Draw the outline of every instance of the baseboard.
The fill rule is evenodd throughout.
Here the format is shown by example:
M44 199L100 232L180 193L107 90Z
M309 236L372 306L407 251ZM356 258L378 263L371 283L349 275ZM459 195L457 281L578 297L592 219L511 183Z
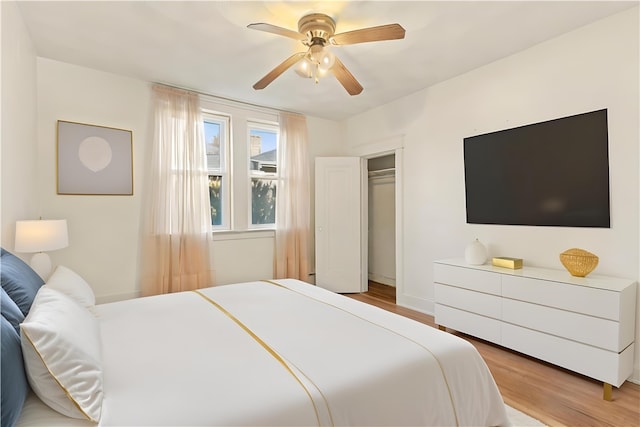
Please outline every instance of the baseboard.
M432 316L434 315L434 301L403 294L397 294L396 299L396 304L400 306L414 310Z
M391 278L377 274L373 273L369 273L368 276L368 280L376 282L382 284L394 287L396 287L396 283L395 278Z

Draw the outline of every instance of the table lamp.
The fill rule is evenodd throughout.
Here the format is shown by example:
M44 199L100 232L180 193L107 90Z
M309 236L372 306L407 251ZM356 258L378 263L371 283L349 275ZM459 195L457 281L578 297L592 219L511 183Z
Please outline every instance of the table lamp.
M46 252L61 249L68 246L67 220L23 220L16 222L15 245L15 251L23 253L34 253L30 261L30 266L46 281L51 271L52 266L50 257Z

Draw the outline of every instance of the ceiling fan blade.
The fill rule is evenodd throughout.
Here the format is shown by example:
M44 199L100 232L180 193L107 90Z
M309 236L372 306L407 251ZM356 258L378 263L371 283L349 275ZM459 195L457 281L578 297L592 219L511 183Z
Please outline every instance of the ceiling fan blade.
M360 84L344 65L336 56L335 62L331 70L337 79L342 85L350 95L357 95L362 92L363 88Z
M334 45L347 45L368 42L401 39L405 38L405 30L401 25L397 24L391 24L373 27L365 28L337 34L329 38L330 43Z
M302 41L306 40L306 36L298 32L266 23L255 23L247 25L247 28L258 30L275 34L291 38Z
M256 83L252 86L256 90L263 89L284 72L293 65L303 58L306 54L306 52L300 52L291 56L277 66Z

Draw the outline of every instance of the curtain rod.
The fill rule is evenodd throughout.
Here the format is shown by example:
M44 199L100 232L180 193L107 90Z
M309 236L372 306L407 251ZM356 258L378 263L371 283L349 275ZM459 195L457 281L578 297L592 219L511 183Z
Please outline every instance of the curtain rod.
M240 106L250 107L259 111L264 112L272 112L281 113L297 114L305 116L303 113L269 107L252 103L241 101L236 100L220 96L214 95L200 91L178 86L157 82L152 83L170 88L191 92L217 100L218 100L234 104Z

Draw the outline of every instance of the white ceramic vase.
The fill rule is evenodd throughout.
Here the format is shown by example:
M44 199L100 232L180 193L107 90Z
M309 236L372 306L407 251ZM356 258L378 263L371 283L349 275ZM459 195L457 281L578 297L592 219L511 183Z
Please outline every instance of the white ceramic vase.
M465 251L465 260L467 264L474 265L481 265L485 263L487 258L487 252L485 246L477 239L476 239L467 245Z

